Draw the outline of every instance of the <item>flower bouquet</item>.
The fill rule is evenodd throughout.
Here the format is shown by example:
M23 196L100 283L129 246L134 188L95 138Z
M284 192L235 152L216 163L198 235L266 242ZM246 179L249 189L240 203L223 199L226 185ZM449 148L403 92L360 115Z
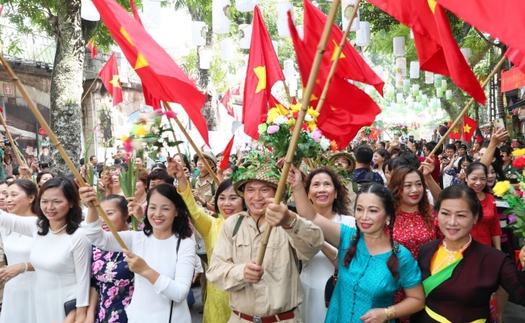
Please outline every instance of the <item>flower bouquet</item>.
M408 128L406 125L398 124L396 125L387 127L388 130L393 132L394 135L398 137L401 137L408 134Z

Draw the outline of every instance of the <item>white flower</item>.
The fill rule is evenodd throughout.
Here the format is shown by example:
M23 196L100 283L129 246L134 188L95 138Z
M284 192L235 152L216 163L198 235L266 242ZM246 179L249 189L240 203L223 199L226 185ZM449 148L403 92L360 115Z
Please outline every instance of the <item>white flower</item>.
M287 119L285 116L280 115L280 116L276 118L273 122L275 125L279 125L284 124L288 121L288 117Z
M330 148L330 141L328 139L324 138L322 138L319 143L320 143L321 148L324 150L326 150Z
M304 118L305 123L306 122L309 122L313 120L313 118L310 114L306 114Z
M144 149L143 145L144 141L143 139L133 139L131 143L133 149L136 150L140 150Z

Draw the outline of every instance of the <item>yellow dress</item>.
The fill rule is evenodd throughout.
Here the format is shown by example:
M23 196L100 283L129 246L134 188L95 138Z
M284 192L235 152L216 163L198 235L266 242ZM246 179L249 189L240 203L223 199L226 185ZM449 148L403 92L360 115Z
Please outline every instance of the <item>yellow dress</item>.
M216 243L219 237L221 229L225 220L221 213L216 219L205 212L197 205L192 193L191 187L188 185L185 191L181 192L177 187L178 191L188 208L192 222L195 228L203 237L209 263ZM203 318L203 323L226 323L229 319L231 315L231 309L229 305L229 293L223 291L219 289L213 284L208 282L206 286L207 299L204 307Z

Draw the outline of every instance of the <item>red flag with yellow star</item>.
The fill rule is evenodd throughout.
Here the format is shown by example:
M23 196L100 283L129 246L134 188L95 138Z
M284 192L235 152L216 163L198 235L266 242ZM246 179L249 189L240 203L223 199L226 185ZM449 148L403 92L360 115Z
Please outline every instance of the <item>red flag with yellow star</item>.
M275 51L271 50L273 45L258 6L255 6L252 27L252 36L247 67L244 90L243 105L243 116L244 132L251 137L255 139L259 138L258 128L260 116L268 112L268 102L271 95L271 88L277 81L285 79Z
M363 126L369 126L374 122L375 118L381 111L378 105L371 99L369 95L337 74L333 78L327 94L326 99L317 118L317 126L328 139L336 141L338 147L343 148L347 146ZM288 21L291 35L303 84L307 84L308 79L314 58L317 46L308 46L300 40L289 11L288 16ZM316 107L320 97L330 69L321 67L318 74L318 79L310 100L310 105Z
M110 57L104 66L100 71L99 76L103 83L107 91L109 92L113 99L113 106L117 105L123 101L122 89L120 79L116 57L114 52Z
M97 54L97 50L96 41L94 39L90 39L86 47L90 50L91 54L91 59L95 59L95 58Z
M383 89L384 83L382 79L375 73L361 56L347 40L337 65L336 73L344 78L349 79L374 86L379 93L383 96ZM321 37L327 17L321 10L316 7L308 0L304 0L304 43L310 47L317 47L318 41ZM333 24L323 59L333 62L335 58L335 51L339 48L339 44L343 36L343 32L338 28L336 24ZM327 65L330 70L331 64Z
M381 130L377 128L372 128L371 131L369 138L372 140L378 140L381 132Z
M525 51L521 52L521 51L513 47L509 47L505 53L505 56L519 69L524 73L525 73Z
M475 120L471 118L466 115L464 115L463 126L463 140L469 142L470 142L473 136L475 135L478 124Z
M437 4L435 0L399 0L395 1L385 0L370 0L370 2L412 29L421 69L450 77L455 84L468 93L477 101L484 105L486 101L486 96L479 82L466 61L452 35L449 22L443 7Z
M219 169L222 170L224 170L229 167L227 166L229 165L231 152L233 145L235 137L235 135L233 135L231 139L227 145L226 146L223 152L223 157L219 165Z
M230 89L228 89L226 93L224 95L220 102L226 108L227 112L227 114L233 117L235 117L233 107L232 97Z
M157 99L169 102L179 103L184 109L206 143L209 144L207 123L201 112L207 97L198 89L194 83L155 40L150 36L140 24L135 20L117 3L113 0L93 0L93 2L114 39L120 47L129 62L153 96Z
M461 140L462 135L461 130L460 128L464 128L460 125L456 127L450 132L449 137L451 139L457 140Z

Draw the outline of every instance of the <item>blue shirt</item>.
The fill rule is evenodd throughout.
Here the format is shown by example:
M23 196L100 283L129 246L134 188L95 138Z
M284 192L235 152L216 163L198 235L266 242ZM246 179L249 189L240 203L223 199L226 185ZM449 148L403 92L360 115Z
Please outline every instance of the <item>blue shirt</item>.
M387 261L393 251L371 256L369 253L362 235L358 241L356 254L348 267L344 266L344 260L346 253L350 246L351 237L356 233L356 229L341 224L341 229L338 259L338 278L328 310L325 323L340 323L361 322L360 317L373 308L383 308L393 305L394 294L399 288L410 289L421 283L421 273L416 261L408 250L399 244L400 250L398 254L399 262L399 278L397 282L387 267Z
M366 179L368 173L371 172L374 174L373 179L376 182L384 186L384 182L380 174L376 172L372 172L372 171L366 168L359 168L354 170L353 182L357 182L358 180L362 180Z

